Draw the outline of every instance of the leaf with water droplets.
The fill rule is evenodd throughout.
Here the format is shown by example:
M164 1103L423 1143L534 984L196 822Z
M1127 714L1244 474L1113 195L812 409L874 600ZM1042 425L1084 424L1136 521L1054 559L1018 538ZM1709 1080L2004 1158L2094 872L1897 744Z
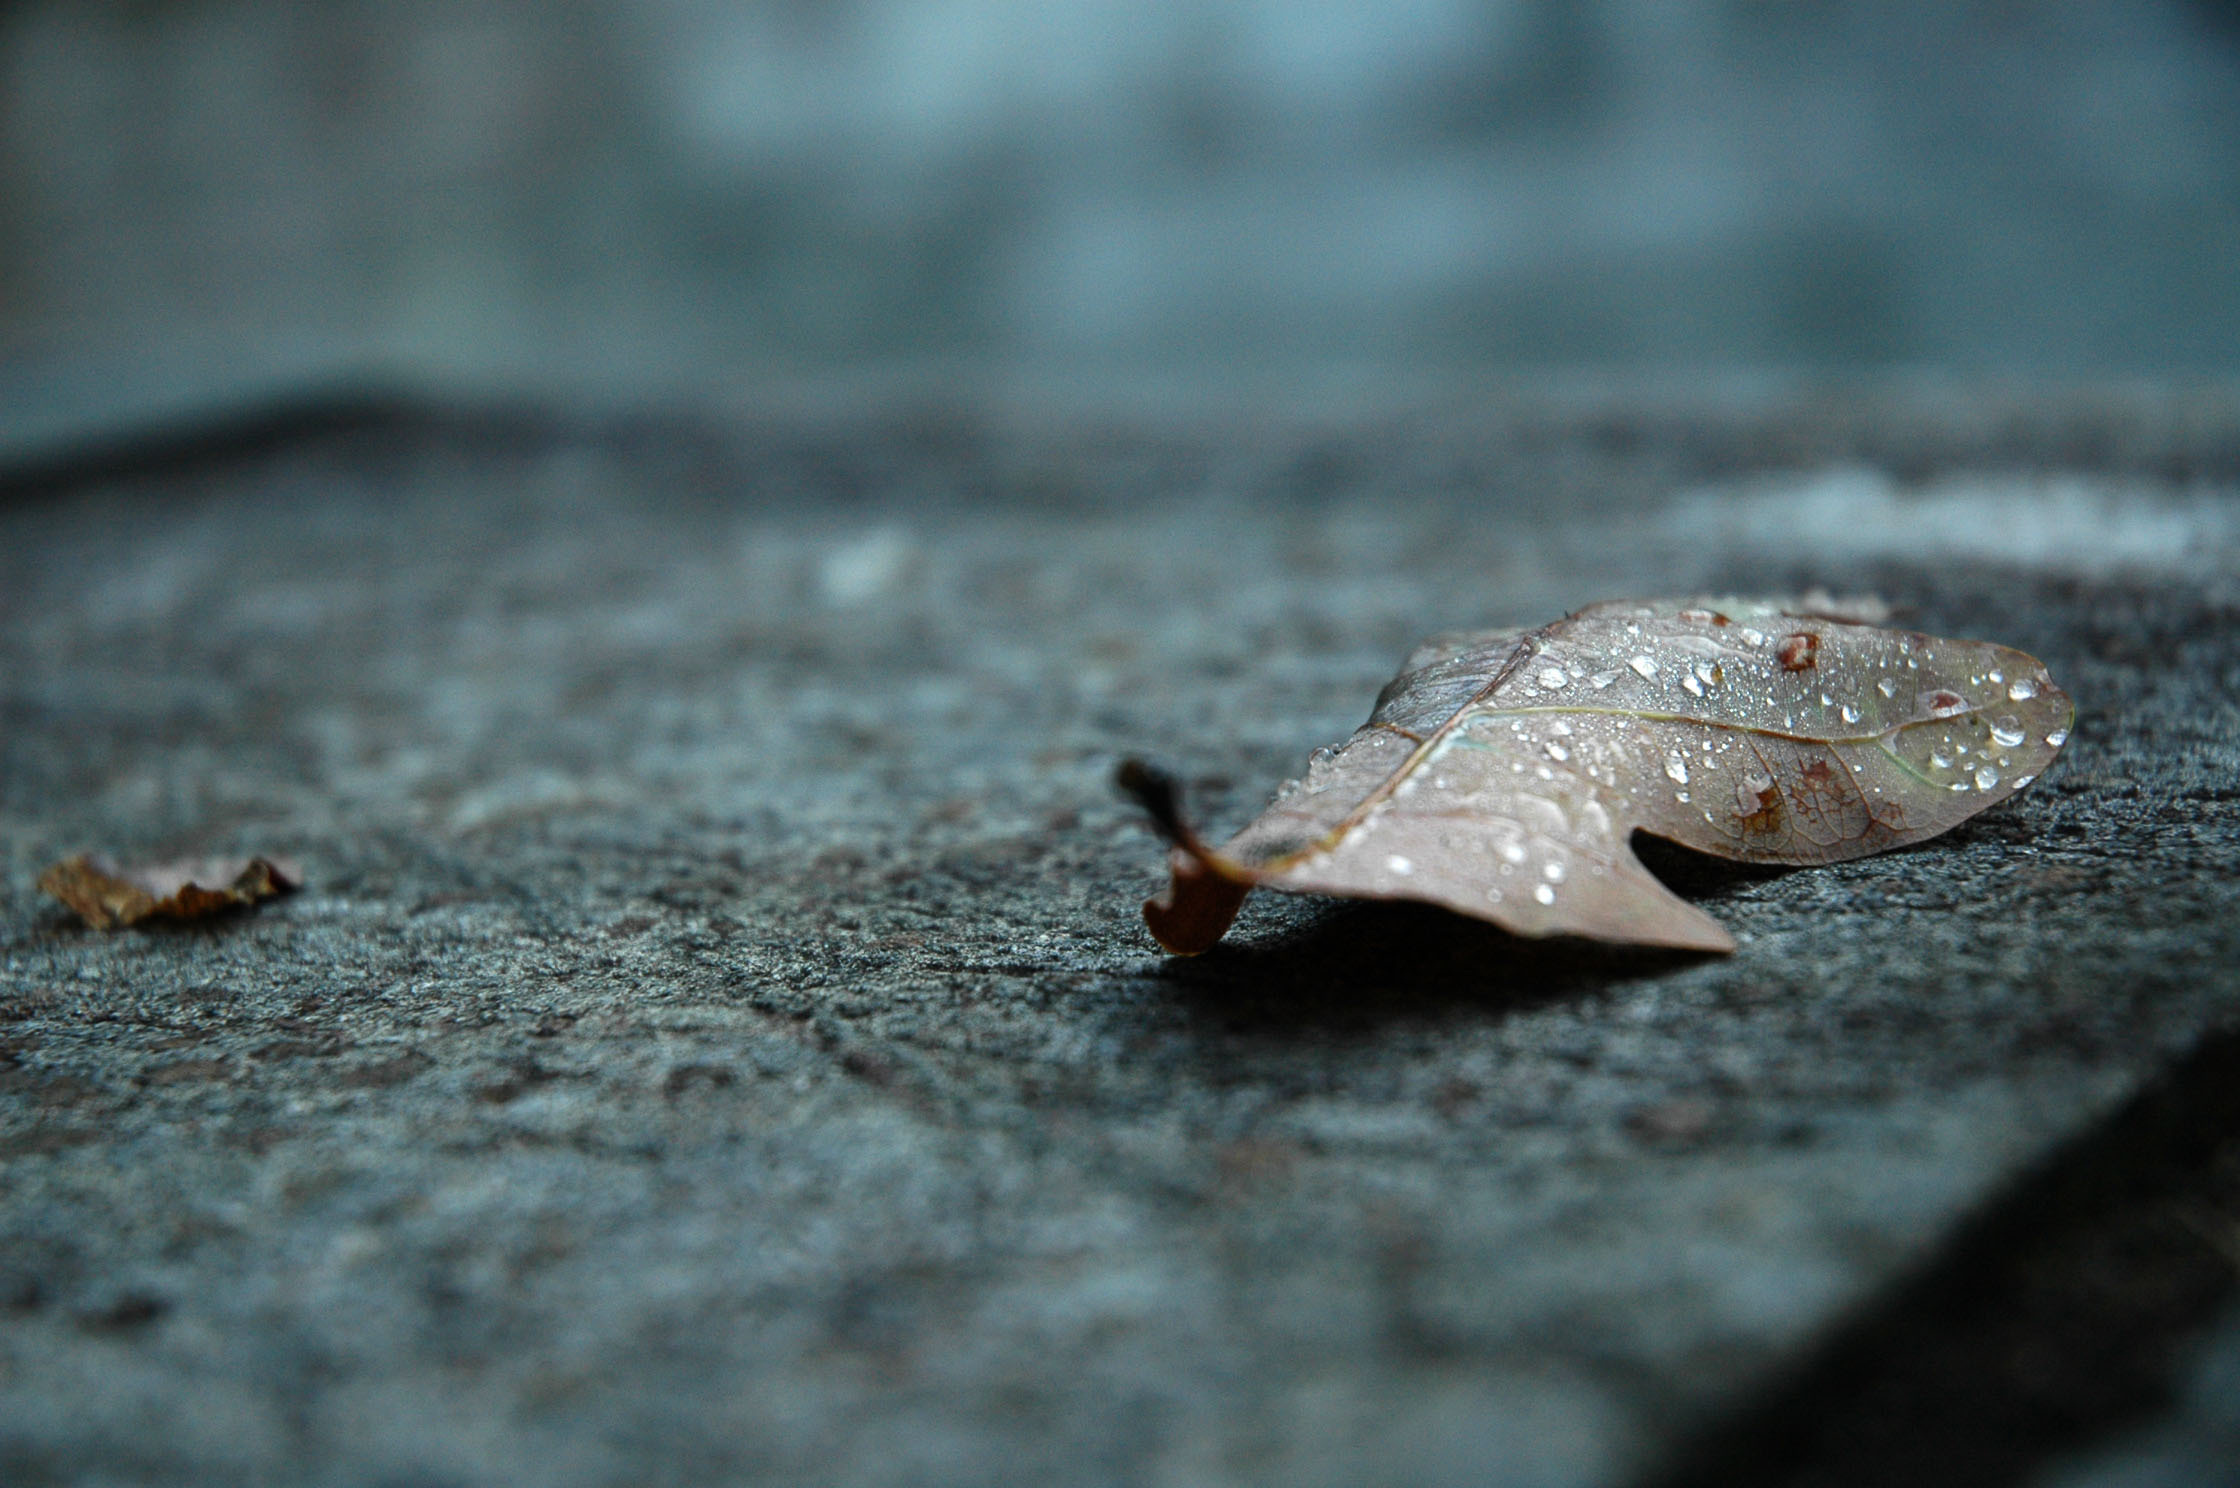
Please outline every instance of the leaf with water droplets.
M1709 951L1732 951L1735 941L1713 918L1668 891L1632 854L1631 834L1641 830L1714 855L1756 863L1823 864L1920 842L2009 797L2043 772L2067 737L2073 705L2034 658L2002 646L1879 628L1880 605L1831 603L1731 599L1597 605L1541 629L1438 637L1419 648L1380 696L1369 721L1342 745L1316 751L1304 778L1219 850L1196 837L1163 777L1131 762L1121 777L1174 843L1172 886L1144 908L1153 933L1170 952L1195 955L1218 942L1251 888L1437 903L1529 936L1563 935Z

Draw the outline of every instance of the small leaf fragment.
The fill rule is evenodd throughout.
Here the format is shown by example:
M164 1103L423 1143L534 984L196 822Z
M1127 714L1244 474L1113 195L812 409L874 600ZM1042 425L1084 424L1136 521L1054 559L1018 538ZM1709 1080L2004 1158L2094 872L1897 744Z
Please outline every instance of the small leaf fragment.
M97 856L80 855L50 866L38 880L38 887L78 913L92 928L104 930L133 925L152 918L192 920L240 908L296 889L302 881L300 870L289 860L260 857L186 860L125 868Z
M2034 658L2005 647L1879 628L1880 603L1809 596L1801 601L1717 599L1599 604L1546 627L1433 638L1418 649L1380 696L1368 722L1340 747L1316 751L1305 776L1220 850L1208 848L1184 820L1169 780L1141 766L1123 766L1122 779L1173 844L1170 890L1144 907L1153 934L1171 953L1196 954L1216 944L1252 887L1437 903L1527 936L1561 935L1723 953L1736 945L1723 926L1664 887L1633 855L1629 838L1639 829L1723 858L1792 865L1835 862L1925 840L2011 795L2039 776L2065 743L2074 707Z

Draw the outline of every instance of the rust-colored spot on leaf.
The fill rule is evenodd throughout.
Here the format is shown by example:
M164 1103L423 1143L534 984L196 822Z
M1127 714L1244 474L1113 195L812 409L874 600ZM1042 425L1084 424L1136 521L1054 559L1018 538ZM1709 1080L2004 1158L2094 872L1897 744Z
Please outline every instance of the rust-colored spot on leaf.
M302 881L300 869L290 860L264 857L200 859L123 868L97 856L81 855L53 865L39 878L38 887L75 911L93 928L107 930L158 918L192 920L239 908L294 890Z
M1747 784L1738 789L1738 825L1745 834L1761 837L1779 830L1783 827L1784 812L1780 788L1770 783L1756 789Z
M1819 636L1811 632L1795 632L1784 637L1777 648L1777 658L1784 669L1791 671L1813 669L1818 665Z

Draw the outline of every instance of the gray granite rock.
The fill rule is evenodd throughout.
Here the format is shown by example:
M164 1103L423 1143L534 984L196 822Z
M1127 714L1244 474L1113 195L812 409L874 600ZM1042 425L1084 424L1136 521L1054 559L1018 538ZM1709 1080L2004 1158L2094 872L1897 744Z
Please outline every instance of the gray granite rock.
M2076 1462L2065 1464L2045 1478L2046 1488L2217 1488L2240 1483L2240 1318L2226 1318L2188 1371L2180 1398L2168 1417Z
M2240 630L2240 403L2143 391L2115 399L1875 396L1457 401L1402 416L1104 415L962 401L798 408L664 422L396 422L14 496L0 516L0 1473L13 1483L1606 1483L1646 1471L1926 1254L1957 1220L2240 1010ZM1543 618L1606 596L1810 586L1881 590L1919 627L2031 649L2081 703L2068 756L2024 797L1919 850L1796 874L1659 859L1744 945L1716 962L1521 942L1432 911L1259 898L1216 954L1163 962L1136 918L1163 854L1106 784L1117 756L1148 751L1181 770L1210 825L1241 822L1314 746L1343 735L1421 633ZM282 851L306 863L303 893L222 924L116 935L85 931L31 888L43 864L80 849Z

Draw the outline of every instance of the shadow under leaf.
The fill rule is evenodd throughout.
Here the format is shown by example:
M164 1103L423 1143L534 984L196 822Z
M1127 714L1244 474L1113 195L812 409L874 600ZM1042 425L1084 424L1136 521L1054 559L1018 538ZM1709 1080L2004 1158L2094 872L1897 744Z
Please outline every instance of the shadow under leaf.
M1567 939L1529 940L1435 906L1415 903L1337 901L1306 910L1302 921L1266 940L1223 944L1201 957L1168 961L1160 974L1190 1011L1230 1032L1301 1033L1368 1031L1393 1020L1462 1017L1483 1020L1600 993L1612 986L1697 965L1708 959L1698 954Z
M1719 900L1742 886L1788 876L1808 865L1751 863L1711 855L1637 830L1631 838L1631 848L1642 864L1675 893L1691 900Z

